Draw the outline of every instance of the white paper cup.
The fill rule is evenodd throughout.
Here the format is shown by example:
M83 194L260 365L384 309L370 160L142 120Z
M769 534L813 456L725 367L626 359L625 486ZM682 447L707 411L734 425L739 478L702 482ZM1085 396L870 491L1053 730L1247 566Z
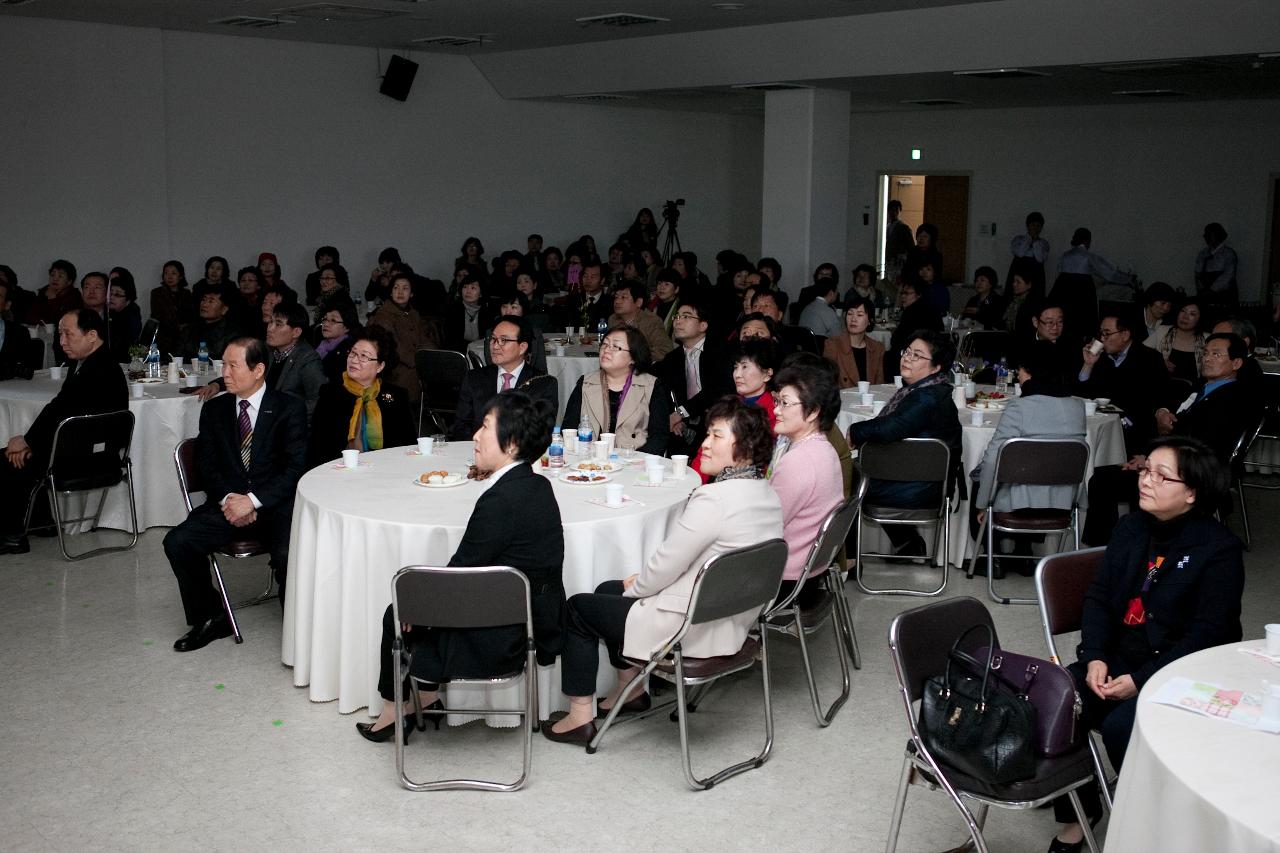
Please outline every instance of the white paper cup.
M57 365L49 367L49 376L51 380L59 381L63 379L64 373L64 367L62 366Z
M1099 354L1103 350L1103 345L1101 341L1095 339L1090 343L1089 348L1090 352L1095 355Z
M686 473L688 462L688 456L681 454L671 456L673 467L672 474L674 479L678 480L683 478Z
M871 407L874 402L874 397L870 392L860 393L860 404L864 407Z
M576 429L564 429L562 432L562 439L566 453L575 454L578 452L578 437Z
M870 382L864 380L857 383L858 392L861 394L866 394L870 392Z
M188 373L185 378L185 387L190 388L196 387L197 383L197 378L194 374Z
M616 483L610 483L606 485L606 504L611 507L619 507L623 505L623 494L624 488L622 484Z
M568 337L572 337L574 333L574 326L565 327L565 335Z
M1280 623L1272 623L1265 626L1266 646L1266 653L1273 656L1280 656Z
M130 392L133 399L142 399L144 395L144 386L139 383L130 383Z
M1022 391L1022 385L1019 383L1013 387L1015 397L1021 397L1023 392Z
M353 449L347 449L342 451L342 460L344 467L353 469L358 467L358 463L360 451Z
M1096 415L1098 407L1096 400L1085 400L1084 403L1085 414L1088 416Z
M422 455L432 455L434 444L434 439L429 436L422 436L417 439L418 452Z
M903 384L903 379L900 375L894 377L894 384L895 388L902 388L904 383Z
M874 401L872 405L873 414L877 416L881 414L886 405L886 401Z
M181 357L177 357L175 356L171 358L171 364L175 365L178 369L182 369L184 359Z
M601 433L598 437L598 443L603 442L607 447L607 451L604 458L608 459L608 456L614 449L616 441L616 434L612 433Z
M966 381L964 384L964 389L967 400L975 398L977 394L976 383L973 381Z
M984 416L983 412L975 410L970 410L970 423L974 426L982 426L984 423Z
M564 357L566 354L566 347L563 345L556 345L554 348L554 355L558 357Z
M212 361L214 375L221 376L223 371L223 361L220 359L216 359Z
M664 466L660 461L656 462L646 462L646 474L648 481L652 484L658 484L662 482L664 478Z
M593 442L593 457L598 461L607 461L610 453L609 444L604 439Z

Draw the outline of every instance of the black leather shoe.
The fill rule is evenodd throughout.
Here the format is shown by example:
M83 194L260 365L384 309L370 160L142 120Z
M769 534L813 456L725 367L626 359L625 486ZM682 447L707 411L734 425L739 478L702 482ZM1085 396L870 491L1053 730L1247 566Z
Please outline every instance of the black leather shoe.
M25 536L7 536L0 540L0 554L21 554L28 553L30 549L28 538Z
M594 721L590 721L582 725L562 733L554 732L550 722L542 724L541 729L544 736L550 741L584 746L589 744L598 731Z
M619 716L625 716L631 714L641 713L650 709L652 705L652 701L649 693L643 693L634 699L623 703L619 712ZM604 709L600 707L600 703L606 697L602 697L597 700L597 710L596 719L604 719L612 709Z
M379 743L391 740L394 736L396 727L394 723L375 731L373 727L374 723L357 723L356 728L362 737L372 742ZM403 742L407 744L411 733L416 727L415 715L411 713L403 717Z
M229 636L233 633L230 624L225 615L220 615L192 628L189 632L174 643L174 650L180 652L188 652L202 648L215 640Z

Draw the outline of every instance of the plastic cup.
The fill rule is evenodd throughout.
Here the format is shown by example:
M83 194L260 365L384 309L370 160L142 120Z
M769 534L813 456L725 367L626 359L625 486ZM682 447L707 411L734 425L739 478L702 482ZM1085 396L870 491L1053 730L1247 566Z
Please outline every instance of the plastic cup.
M175 365L179 370L183 367L184 358L175 356L171 358L171 364Z
M144 395L144 386L139 383L130 383L130 389L131 397L134 399L142 399Z
M967 399L974 399L977 395L976 383L972 381L966 381L964 385L964 390Z
M608 461L610 451L608 442L602 438L593 443L593 456L596 461Z
M656 461L651 461L646 462L646 474L648 481L652 484L660 484L664 478L664 466L660 460Z
M614 450L616 435L613 433L601 433L598 437L597 444L604 443L607 448L604 458L607 459L609 455Z
M434 444L434 439L429 436L424 436L417 439L418 450L421 455L432 455Z
M566 354L566 347L563 345L556 345L554 348L554 355L558 357L564 357Z
M63 379L64 375L64 367L59 365L49 367L49 376L51 380L59 381Z
M1088 416L1096 415L1099 406L1095 400L1085 400L1084 403L1085 414Z
M1095 355L1099 354L1102 350L1103 346L1102 342L1098 340L1093 340L1089 346L1090 352Z
M1266 651L1268 655L1275 656L1280 656L1280 623L1272 623L1265 626L1266 646Z
M874 402L874 397L870 392L860 393L860 404L864 407L871 407Z
M342 451L342 461L345 468L354 469L358 467L360 451L353 449L347 449Z
M196 387L197 383L197 378L194 374L188 373L185 378L185 387L190 388Z
M611 507L620 507L624 504L623 495L624 488L622 484L616 483L610 483L606 485L606 504Z
M984 423L984 415L982 411L972 410L970 413L970 423L974 426L982 426Z
M688 456L683 454L678 454L671 457L673 465L672 475L674 479L678 480L683 479L686 473L688 461Z
M213 370L214 374L221 377L223 370L223 361L219 359L212 360Z
M562 441L564 445L566 453L575 454L578 452L578 437L576 429L564 429L562 432Z
M866 394L870 392L870 382L864 380L857 383L858 392L861 394Z
M899 389L903 387L903 378L899 375L900 376L895 376L893 381L895 388Z
M886 405L886 401L875 401L872 405L873 414L877 416L882 412Z

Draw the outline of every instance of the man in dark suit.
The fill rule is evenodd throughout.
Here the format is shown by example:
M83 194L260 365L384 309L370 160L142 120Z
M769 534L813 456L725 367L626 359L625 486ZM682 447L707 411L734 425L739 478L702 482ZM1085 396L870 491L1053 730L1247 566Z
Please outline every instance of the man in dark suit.
M20 323L2 318L9 306L9 285L0 278L0 381L15 378L30 379L37 365L32 363L31 340L30 335L26 327Z
M163 544L178 582L190 631L173 644L177 652L193 651L233 632L209 573L209 553L227 541L241 536L259 539L269 550L283 608L291 517L296 486L305 469L307 427L305 407L301 399L266 387L267 349L261 340L240 337L228 344L223 354L223 374L228 393L203 404L196 447L196 462L209 499L166 535Z
M518 389L533 398L547 401L553 411L558 411L558 384L556 379L528 363L527 356L533 337L532 327L523 316L507 316L495 325L489 339L490 354L493 363L485 367L468 371L460 389L455 421L449 434L452 440L469 440L479 427L484 406L495 394Z
M5 452L5 460L0 465L0 553L25 553L30 549L24 529L25 513L31 489L47 469L55 432L62 421L70 416L107 413L124 410L128 405L127 382L105 344L105 324L101 316L90 310L74 309L65 313L58 321L59 341L71 364L69 373L57 395L47 404L24 434L10 437Z
M594 258L583 264L580 281L581 291L570 300L563 325L585 326L589 334L594 332L601 321L607 322L613 310L613 302L609 295L604 292L604 282L602 266L598 258Z
M677 346L658 363L655 372L674 396L676 405L685 412L673 411L670 420L671 441L680 443L681 449L671 448L673 452L690 454L696 450L705 435L703 416L710 405L722 396L734 393L733 366L728 347L708 338L709 321L702 303L693 299L679 303L671 327Z
M1094 353L1092 343L1085 345L1082 354L1082 364L1075 383L1076 394L1088 398L1106 398L1122 410L1126 449L1130 455L1145 451L1145 445L1155 434L1154 416L1160 391L1165 385L1168 374L1160 353L1133 340L1131 318L1108 312L1100 320L1098 339L1103 349Z
M821 354L822 347L816 336L807 328L786 324L783 318L790 300L786 291L765 289L758 292L753 297L752 310L773 319L777 325L778 336L786 353L801 351Z
M1194 395L1173 411L1167 408L1158 409L1155 414L1157 432L1162 435L1176 434L1194 437L1208 445L1222 461L1226 463L1245 429L1257 420L1265 401L1246 384L1239 381L1239 374L1249 353L1245 341L1234 333L1213 333L1207 339L1203 355L1202 375L1204 384Z

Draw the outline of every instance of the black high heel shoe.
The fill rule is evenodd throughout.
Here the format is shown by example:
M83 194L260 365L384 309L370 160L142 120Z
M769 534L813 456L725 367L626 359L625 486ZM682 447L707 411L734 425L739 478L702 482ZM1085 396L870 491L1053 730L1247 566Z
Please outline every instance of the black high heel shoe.
M432 722L436 731L438 731L442 720L445 718L444 707L443 703L441 699L437 699L436 701L425 707L422 710L423 715L426 720Z
M395 724L389 725L375 731L373 727L374 723L356 723L356 728L360 735L371 742L380 743L391 740L395 733ZM415 716L411 713L402 719L404 729L403 742L407 744L411 733L416 726Z

